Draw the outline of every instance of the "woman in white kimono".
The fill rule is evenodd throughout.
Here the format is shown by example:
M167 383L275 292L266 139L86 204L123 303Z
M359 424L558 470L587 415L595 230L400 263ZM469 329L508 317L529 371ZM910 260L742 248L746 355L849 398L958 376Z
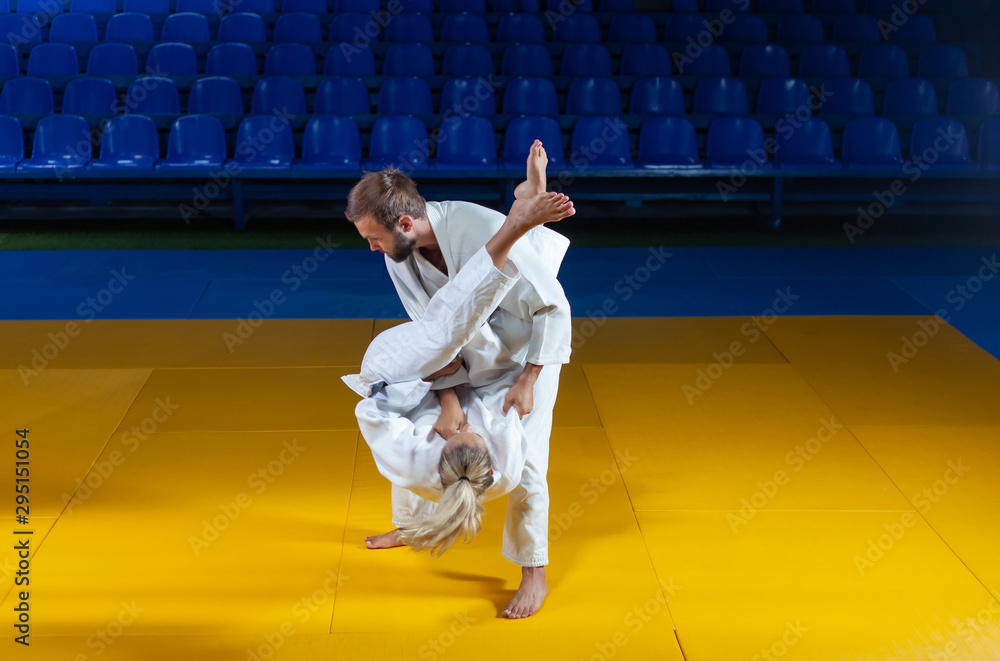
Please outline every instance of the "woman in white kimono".
M487 320L520 277L516 265L507 259L511 246L533 228L574 214L573 204L565 195L543 192L530 199L516 201L500 229L454 278L435 293L422 317L380 333L366 351L360 374L345 376L343 381L364 398L355 409L361 432L371 449L379 471L394 484L438 504L431 516L399 531L399 540L417 550L429 549L433 557L445 552L459 537L468 543L481 528L482 503L503 496L518 486L525 460L523 429L517 411L512 408L503 416L504 397L518 376L514 371L497 372L497 354L505 350L499 339L481 344L479 351L463 354L471 386L432 391L430 381L458 370L457 355L477 331L488 330ZM468 422L456 430L440 422L464 418Z

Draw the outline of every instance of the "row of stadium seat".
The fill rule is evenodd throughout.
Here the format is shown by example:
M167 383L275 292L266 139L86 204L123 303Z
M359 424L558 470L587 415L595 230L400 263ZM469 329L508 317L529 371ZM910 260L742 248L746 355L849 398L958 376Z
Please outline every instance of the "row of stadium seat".
M875 97L868 82L855 78L835 78L812 90L800 79L775 77L762 80L757 90L755 110L758 115L775 114L875 115ZM570 84L561 110L554 84L545 78L520 77L505 84L501 111L509 115L622 115L624 110L621 91L613 79L580 77ZM137 114L181 114L180 92L176 83L168 78L142 77L131 82L124 96L119 95L110 79L79 78L67 84L59 111L66 114L113 115L120 109ZM674 78L651 77L636 80L630 92L629 115L686 115L685 91ZM319 82L312 107L313 114L366 115L372 112L369 92L361 78L331 77ZM187 102L188 114L243 114L246 110L243 91L236 79L211 75L193 82ZM693 115L750 114L747 89L737 78L710 77L699 80L692 98ZM899 78L888 82L880 109L884 115L926 116L939 114L941 107L933 84L919 78ZM377 114L434 114L430 85L420 77L385 78L377 95ZM442 114L495 115L498 109L493 89L484 80L466 77L446 80L437 105ZM54 95L48 80L26 77L8 81L0 90L0 114L49 114L55 111ZM251 96L250 113L261 114L282 106L291 115L309 114L303 83L290 77L271 77L258 80ZM998 87L990 80L973 78L956 80L950 87L945 112L949 114L991 115L1000 113Z
M83 169L102 170L111 174L123 170L218 170L231 158L230 169L378 169L390 165L412 169L496 169L498 165L495 135L491 124L478 117L453 118L443 121L434 156L413 146L429 144L426 130L421 120L406 116L382 116L373 127L367 162L362 162L360 134L352 118L330 115L310 119L302 136L300 158L295 162L295 143L291 126L279 115L259 115L243 119L236 133L235 147L230 156L222 123L210 115L187 115L174 121L163 160L155 122L141 114L113 118L105 127L98 158L93 159L91 142L79 140L81 135L90 135L86 119L72 115L55 115L41 119L35 132L31 157L25 159L21 126L15 118L0 115L0 170L70 172ZM646 120L638 137L638 161L633 161L627 128L614 117L581 118L573 130L570 159L565 159L558 125L550 117L520 117L507 128L500 168L522 168L529 144L537 137L547 146L550 168L607 169L642 167L739 169L777 167L808 169L840 167L905 171L898 131L893 122L883 118L857 118L845 125L839 163L835 157L829 126L815 117L790 132L777 132L773 146L774 162L768 161L768 146L760 123L749 117L718 118L709 126L703 161L692 123L681 117L659 117ZM916 123L911 131L909 168L1000 169L1000 117L987 122L980 131L978 163L971 159L964 125L953 118L926 118Z
M28 76L75 76L80 74L80 58L74 45L62 43L44 43L31 48L26 67ZM146 54L145 69L157 75L199 75L198 51L189 43L169 42L153 45ZM284 43L269 47L264 58L264 74L314 76L319 72L316 50L306 44ZM136 75L140 69L138 52L130 43L101 43L91 48L86 61L87 75ZM614 70L609 50L600 44L572 44L563 51L560 61L560 76L612 76ZM434 76L437 68L432 51L422 44L399 44L388 48L382 62L382 75ZM858 77L905 77L911 75L908 55L900 47L884 44L867 47L861 52L856 69ZM248 44L226 43L212 46L205 59L205 73L219 75L258 75L257 53ZM500 74L552 77L555 69L551 53L539 44L513 44L503 51ZM916 68L918 77L963 77L969 75L968 61L962 48L938 43L921 49ZM448 47L440 64L441 76L486 75L496 74L493 55L482 45L461 44ZM802 49L797 67L799 76L835 77L852 75L847 53L835 45L813 45ZM739 76L790 76L792 67L788 53L781 45L747 45L740 58ZM617 72L623 76L672 76L671 60L664 47L653 45L631 45L623 52ZM371 50L337 46L328 49L321 65L324 75L376 76L375 58ZM709 46L698 59L680 65L679 74L707 76L731 76L730 54L720 46ZM0 44L0 76L18 76L21 71L20 55L12 45Z

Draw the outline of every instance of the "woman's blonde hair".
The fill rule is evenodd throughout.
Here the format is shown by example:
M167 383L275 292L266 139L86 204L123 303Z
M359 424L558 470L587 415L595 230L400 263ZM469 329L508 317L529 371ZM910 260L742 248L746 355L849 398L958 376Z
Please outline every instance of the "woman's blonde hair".
M399 540L416 551L429 550L432 557L438 557L448 550L456 540L461 539L468 544L480 530L485 510L481 503L482 496L493 483L491 459L488 450L480 445L461 444L446 449L442 453L439 465L439 472L444 492L437 506L429 517L411 527L399 527Z

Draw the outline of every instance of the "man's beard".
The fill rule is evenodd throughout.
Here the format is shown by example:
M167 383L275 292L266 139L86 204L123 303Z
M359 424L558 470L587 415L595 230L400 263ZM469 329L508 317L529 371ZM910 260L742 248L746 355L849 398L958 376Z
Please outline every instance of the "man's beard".
M413 253L416 241L416 237L408 237L401 233L397 228L393 228L393 234L395 246L392 252L386 254L395 262L400 263L404 261Z

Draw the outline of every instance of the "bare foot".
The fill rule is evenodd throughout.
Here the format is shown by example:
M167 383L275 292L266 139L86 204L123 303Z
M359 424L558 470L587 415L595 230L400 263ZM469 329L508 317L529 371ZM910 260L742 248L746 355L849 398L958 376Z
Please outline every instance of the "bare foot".
M574 214L575 210L573 203L565 194L553 192L544 192L526 200L516 200L507 218L513 223L512 227L519 232L525 232L529 229L539 225L560 220Z
M372 549L381 549L392 548L405 545L398 540L398 528L391 531L377 536L369 536L365 537L365 543L367 548Z
M522 581L517 591L503 612L503 616L509 619L518 619L527 617L535 613L540 607L548 592L544 567L522 567Z
M547 155L540 140L535 140L531 147L527 158L526 181L521 182L515 189L514 194L516 199L527 200L546 190L546 179Z

